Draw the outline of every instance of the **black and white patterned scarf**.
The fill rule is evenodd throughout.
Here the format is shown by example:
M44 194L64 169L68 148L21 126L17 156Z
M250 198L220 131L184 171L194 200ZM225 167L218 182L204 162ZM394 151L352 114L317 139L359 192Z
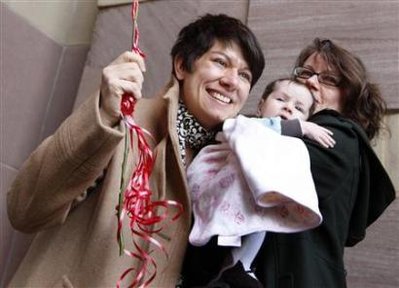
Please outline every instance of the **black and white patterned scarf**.
M200 125L193 115L189 113L185 105L181 99L179 99L179 105L176 124L178 137L179 141L179 145L181 157L183 163L185 166L186 152L186 147L190 148L197 152L203 147L213 141L215 137L216 131L208 131Z

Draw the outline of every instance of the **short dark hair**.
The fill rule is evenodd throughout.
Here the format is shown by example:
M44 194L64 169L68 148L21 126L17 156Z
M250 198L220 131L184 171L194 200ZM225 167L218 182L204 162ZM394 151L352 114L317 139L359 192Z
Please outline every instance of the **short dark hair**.
M265 88L261 98L261 100L266 100L270 95L272 93L277 89L277 85L282 82L284 81L288 81L304 87L309 90L309 92L312 96L313 102L309 110L309 115L313 114L315 110L316 103L314 96L312 92L306 85L306 84L292 77L282 77L284 78L279 78L268 83Z
M214 15L206 14L183 28L180 32L176 41L171 51L171 55L173 60L179 57L182 61L183 68L187 71L191 72L194 61L199 58L209 50L214 44L217 39L226 44L233 42L240 46L244 57L248 64L252 74L251 88L257 82L263 71L265 64L264 56L261 47L252 31L238 19L222 14ZM174 67L172 72L175 74Z
M342 79L340 87L344 91L343 106L342 112L343 116L348 118L356 122L361 125L370 139L376 136L383 125L382 120L383 116L386 111L386 104L381 95L379 88L375 83L371 83L366 69L360 58L328 39L315 38L312 43L302 50L295 63L295 67L302 66L305 62L312 54L317 53L332 67L336 69Z

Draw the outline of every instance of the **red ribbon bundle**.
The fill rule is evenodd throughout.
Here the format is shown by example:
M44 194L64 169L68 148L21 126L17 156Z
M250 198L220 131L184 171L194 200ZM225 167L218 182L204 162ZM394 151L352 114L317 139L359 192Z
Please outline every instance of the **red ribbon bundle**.
M122 118L129 132L130 144L131 149L134 149L134 136L137 136L138 162L125 191L123 191L124 180L123 177L125 169L128 151L128 137L125 137L125 150L122 168L122 174L120 186L119 201L117 208L118 225L117 234L117 238L119 245L120 255L124 254L142 261L142 265L139 269L132 267L123 272L116 285L119 288L123 280L130 272L135 271L136 274L132 283L127 287L133 287L140 285L139 287L146 287L153 281L156 275L157 265L153 257L150 254L154 251L148 252L141 248L135 239L140 238L154 245L168 257L166 249L154 236L162 230L162 221L168 218L168 208L172 206L176 207L178 211L172 218L172 221L176 220L182 212L183 208L181 204L175 201L170 200L160 201L151 201L152 194L149 185L149 179L155 160L155 156L152 151L145 138L145 133L152 138L149 132L136 125L132 115L134 111L135 100L133 95L125 94L122 97L121 106ZM139 35L136 21L138 10L138 1L133 1L132 8L133 31L132 40L132 50L144 57L144 53L138 48L138 43ZM135 252L125 249L122 230L123 220L126 215L130 218L129 228L132 234L132 240ZM152 272L150 277L146 277L147 272Z

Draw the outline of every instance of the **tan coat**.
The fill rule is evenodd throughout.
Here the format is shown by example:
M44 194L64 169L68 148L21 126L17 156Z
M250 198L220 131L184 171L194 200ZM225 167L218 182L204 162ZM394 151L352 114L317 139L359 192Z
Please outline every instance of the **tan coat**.
M116 207L118 200L125 132L123 125L112 128L104 126L101 122L99 111L99 94L90 98L71 116L62 124L55 134L44 141L25 163L8 193L8 212L12 225L19 230L31 233L39 232L17 272L8 286L13 287L115 287L118 279L127 268L138 265L136 260L126 256L120 257L116 238L117 228ZM174 287L180 271L189 233L191 209L185 177L185 170L180 160L176 128L176 118L179 89L175 79L160 96L152 99L142 99L137 104L134 116L138 124L150 131L156 142L154 146L157 156L151 180L151 185L155 199L169 199L178 200L185 208L184 214L176 221L168 225L162 232L161 241L170 256L167 260L163 253L153 253L158 266L157 275L150 287ZM82 194L103 171L107 167L104 181L82 201ZM130 155L130 168L125 178L129 178L133 160L138 155ZM130 233L125 231L125 240L130 239ZM123 282L125 287L129 284L128 280Z

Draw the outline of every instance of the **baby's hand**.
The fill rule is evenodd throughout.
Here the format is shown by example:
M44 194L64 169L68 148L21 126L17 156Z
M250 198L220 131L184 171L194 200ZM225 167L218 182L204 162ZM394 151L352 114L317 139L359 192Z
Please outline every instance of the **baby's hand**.
M329 130L323 127L311 122L305 121L300 121L303 136L304 136L310 139L314 140L324 147L327 148L332 148L334 147L336 143L334 139L332 137L333 133Z

